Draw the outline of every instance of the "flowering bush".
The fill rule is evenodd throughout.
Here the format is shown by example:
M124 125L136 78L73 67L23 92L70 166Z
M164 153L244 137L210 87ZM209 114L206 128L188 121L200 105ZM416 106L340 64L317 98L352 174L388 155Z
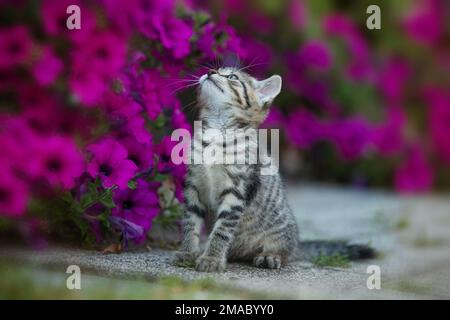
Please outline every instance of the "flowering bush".
M86 1L45 1L1 2L0 85L1 102L0 129L2 176L0 187L0 215L13 219L27 237L46 230L55 235L93 242L118 237L126 244L130 239L138 243L144 241L156 216L178 217L181 191L185 168L171 163L170 156L172 145L169 136L173 128L190 128L174 91L188 82L175 80L185 78L185 72L219 54L234 50L239 43L233 29L224 22L215 23L204 13L194 11L188 5L181 3L177 6L174 1L100 1L93 3ZM66 27L67 7L74 4L80 6L82 17L80 30L70 30Z
M186 168L172 164L170 155L173 144L169 136L174 128L191 128L185 113L193 94L176 92L195 83L188 74L199 74L204 65L223 63L235 56L257 76L276 71L284 76L286 86L264 125L284 129L284 153L297 149L308 169L299 171L312 178L376 185L392 185L399 191L413 192L430 190L434 186L449 187L450 141L450 96L449 87L450 51L448 46L450 5L444 0L418 1L407 8L385 1L380 3L384 17L382 31L365 30L365 9L370 3L362 0L353 8L342 7L338 1L212 1L102 0L93 2L80 0L44 1L0 1L0 169L0 228L16 228L28 239L35 239L46 232L56 236L91 243L121 239L124 244L144 242L153 222L175 221L180 215L179 203L183 201L181 189ZM68 30L66 8L73 3L81 7L81 30Z

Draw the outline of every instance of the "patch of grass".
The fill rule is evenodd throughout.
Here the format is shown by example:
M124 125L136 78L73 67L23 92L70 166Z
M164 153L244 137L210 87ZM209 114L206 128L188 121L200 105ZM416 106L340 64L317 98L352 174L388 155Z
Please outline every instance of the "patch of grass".
M202 279L192 282L187 281L181 278L173 276L160 278L159 282L163 285L173 288L182 288L185 290L193 289L194 290L214 290L220 287L215 283L213 279L209 278Z
M425 248L438 246L442 245L443 241L442 239L438 238L434 238L430 237L427 233L423 232L422 231L413 241L413 245L418 248Z
M382 260L386 258L387 254L385 252L378 250L377 249L375 258L379 260Z
M187 268L191 268L191 269L195 267L195 262L193 261L179 261L178 263L177 261L175 265L179 267Z
M417 294L426 294L430 292L430 288L420 284L411 281L401 280L393 289L403 292Z
M330 256L324 255L319 255L319 256L313 259L313 264L318 267L330 267L345 268L349 268L350 266L350 261L346 256L340 255L334 255Z
M239 290L216 283L213 279L205 279L193 281L187 281L177 277L164 277L151 282L144 279L126 279L102 277L82 272L81 277L81 290L69 290L66 286L66 280L69 275L65 273L65 268L49 270L39 266L13 263L0 260L0 300L17 299L135 299L176 299L180 300L189 299L268 299L267 295L246 290Z
M409 215L404 215L400 217L396 220L392 219L387 213L380 211L376 211L373 217L373 223L383 229L390 230L395 230L399 231L407 229L411 224L410 218Z
M409 218L410 217L404 216L400 218L399 218L394 225L394 227L395 229L401 231L399 230L404 230L408 228L410 226L411 222Z

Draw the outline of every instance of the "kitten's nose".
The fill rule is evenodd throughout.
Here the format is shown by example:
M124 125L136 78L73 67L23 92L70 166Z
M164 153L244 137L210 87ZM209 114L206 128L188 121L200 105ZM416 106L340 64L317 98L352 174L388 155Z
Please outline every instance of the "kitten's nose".
M209 70L208 73L208 77L211 77L212 75L217 73L217 71L213 70Z

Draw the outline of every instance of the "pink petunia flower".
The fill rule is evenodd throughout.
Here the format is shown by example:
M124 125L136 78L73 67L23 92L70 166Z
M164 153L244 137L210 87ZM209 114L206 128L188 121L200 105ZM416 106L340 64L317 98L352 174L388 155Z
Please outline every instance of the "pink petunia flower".
M247 58L247 52L244 44L234 28L227 24L224 16L218 23L209 23L203 27L202 32L196 44L199 49L207 60L213 60L220 55L224 56L228 53L231 53L242 60ZM217 39L220 39L218 44Z
M441 4L439 0L428 0L424 1L420 1L418 6L411 12L408 15L405 19L403 24L406 32L409 36L411 38L419 43L427 45L435 45L442 37L444 28L443 21L444 17L442 13L445 9L441 7Z
M67 137L54 135L47 138L37 139L32 149L33 151L33 158L31 161L31 172L32 176L45 179L53 186L58 186L69 189L75 186L76 179L80 177L84 171L84 158L72 139Z
M395 187L399 192L408 193L412 193L430 191L433 185L434 177L433 168L427 159L422 148L418 145L412 145L407 151L407 157L403 163L398 167L396 168L394 176L394 183Z
M272 51L271 47L264 43L251 38L252 37L242 37L242 40L245 45L245 59L242 60L242 56L238 57L241 61L240 65L245 68L248 68L247 71L252 74L256 77L260 77L262 78L266 76L268 68L270 67L273 60L274 54Z
M118 36L112 32L93 32L90 36L90 45L82 44L78 50L74 54L74 59L76 64L88 66L91 72L99 72L104 76L115 76L120 69L124 66L127 52L127 44L126 39Z
M392 103L398 103L402 99L406 84L412 74L412 70L406 61L401 59L389 59L379 75L378 85L386 98Z
M299 110L294 112L288 117L286 121L286 125L287 135L289 139L293 144L302 149L308 149L324 137L324 126L316 116L312 113L304 109Z
M153 159L153 148L151 142L146 144L139 143L139 142L131 137L127 137L120 139L120 143L125 147L128 153L128 159L134 162L134 163L138 168L140 172L148 171L152 168L154 164Z
M144 119L141 115L137 115L132 117L131 117L127 120L122 129L123 132L129 133L140 143L148 145L152 142L152 137L149 131L146 127L146 124Z
M36 141L40 138L28 125L25 118L21 117L4 116L0 113L0 145L2 146L0 149L0 158L7 159L14 159L14 162L8 162L14 170L25 176L32 176L34 171L32 167L32 161L29 160L33 158L32 146L36 145Z
M112 81L118 74L121 69L125 64L127 49L126 40L110 32L102 31L104 32L95 32L91 33L86 41L90 43L89 47L83 44L77 47L72 54L72 68L69 83L71 89L81 102L89 106L92 106L98 103Z
M175 89L173 86L171 87L167 79L161 76L160 72L156 70L148 70L139 77L138 80L139 85L138 86L145 109L150 119L155 120L159 115L164 107L172 106L175 102L175 99L171 91Z
M111 121L122 121L125 119L131 118L137 115L139 115L143 108L136 102L132 99L123 94L117 94L109 91L103 96L101 104L110 118Z
M332 58L331 53L329 49L325 43L318 41L309 41L302 46L298 54L298 59L307 67L315 69L322 71L328 71L332 64Z
M180 19L175 16L175 1L152 1L144 0L142 1L138 1L135 13L135 17L138 28L142 33L151 39L160 41L163 47L167 49L172 56L177 59L183 58L190 53L190 40L193 34L193 27L190 22Z
M275 106L271 106L271 108L265 120L261 126L263 128L277 128L279 129L284 127L286 121L284 116L280 110Z
M4 160L0 160L1 175L0 184L0 216L17 217L22 216L26 210L29 197L27 185L22 181L15 176L11 171L11 166Z
M387 118L385 122L375 127L373 133L373 141L377 150L381 155L386 156L391 156L399 152L404 149L405 140L403 134L404 127L406 122L406 116L403 110L398 107L391 107L388 111Z
M355 160L363 156L368 151L368 147L373 143L373 128L366 119L356 116L356 117L339 120L329 125L327 130L329 138L334 143L344 160L349 161Z
M131 160L127 159L128 155L127 150L118 142L110 138L107 138L97 143L89 145L87 149L93 156L92 161L88 164L87 171L94 178L98 177L101 179L102 183L105 188L110 188L116 185L121 189L126 189L129 181L133 178L136 173L138 168Z
M4 28L0 28L0 70L11 68L24 63L31 57L33 42L26 27L21 25L10 27Z
M155 31L151 34L151 38L159 38L163 46L170 51L175 58L182 58L186 56L190 53L190 38L192 37L193 31L192 26L186 22L172 16L155 14L152 18L152 24Z
M81 67L74 67L68 82L71 89L76 99L88 107L93 107L100 102L102 96L108 88L108 85L102 77L98 74L87 68Z
M132 238L136 242L140 242L144 239L146 234L152 228L152 221L158 214L160 210L159 198L155 189L143 179L137 179L137 188L134 190L129 189L116 191L114 195L114 200L116 207L112 209L112 217L117 217L125 220L142 228L142 234L138 237L133 233L131 237L126 232L128 228L123 228L125 238ZM132 228L135 230L139 230L139 228Z
M307 17L307 10L305 0L290 0L289 2L288 9L288 13L289 19L292 25L297 29L301 29L306 25Z
M53 83L61 72L63 68L63 64L61 60L60 60L49 46L45 46L42 50L41 56L39 58L32 66L32 73L38 84L45 86Z
M447 163L450 163L450 93L439 88L428 88L425 93L425 99L427 103L427 115L428 125L430 129L434 148L435 148L436 152L440 158Z
M359 81L363 80L372 82L375 77L375 71L372 65L369 45L361 32L355 23L347 16L340 14L332 14L325 17L323 21L323 27L327 33L333 36L336 36L342 39L346 45L351 55L348 65L346 67L346 72L350 79L354 81Z

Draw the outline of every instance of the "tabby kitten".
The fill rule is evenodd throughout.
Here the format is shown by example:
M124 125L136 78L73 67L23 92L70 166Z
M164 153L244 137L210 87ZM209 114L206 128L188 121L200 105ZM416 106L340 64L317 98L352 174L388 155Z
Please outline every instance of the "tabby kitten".
M344 254L350 258L370 257L373 252L369 247L355 245L351 246L341 242L299 242L297 223L287 202L283 185L279 174L262 175L260 164L190 164L185 184L185 208L183 220L184 235L180 251L175 254L175 262L195 262L196 271L210 272L225 271L227 261L247 261L258 267L273 269L278 269L292 259L299 258L309 259L320 254ZM243 71L236 68L221 68L217 70L211 70L199 79L198 99L202 129L217 129L224 133L228 129L239 129L258 128L268 114L269 107L275 97L281 92L282 79L278 75L259 81ZM204 251L200 249L200 230L204 222L209 235ZM205 147L213 141L200 140L197 135L194 139L194 154L199 145Z

